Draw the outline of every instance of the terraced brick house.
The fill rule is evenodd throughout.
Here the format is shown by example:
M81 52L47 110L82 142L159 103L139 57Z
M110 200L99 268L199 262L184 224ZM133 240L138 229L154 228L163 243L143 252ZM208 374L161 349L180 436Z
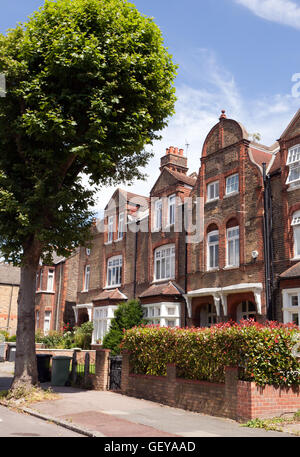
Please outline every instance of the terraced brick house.
M242 124L227 117L223 110L218 122L207 135L203 146L199 172L190 174L184 151L171 146L162 157L160 163L160 174L147 197L117 189L106 206L104 218L94 222L92 245L88 248L82 247L69 259L58 259L52 267L43 266L37 279L37 326L45 330L60 328L73 311L73 319L79 325L88 320L94 321L94 341L101 341L108 330L118 303L134 298L139 298L148 322L165 326L189 326L206 327L222 321L253 318L259 321L270 319L299 324L300 302L300 110L277 142L269 147L253 141Z

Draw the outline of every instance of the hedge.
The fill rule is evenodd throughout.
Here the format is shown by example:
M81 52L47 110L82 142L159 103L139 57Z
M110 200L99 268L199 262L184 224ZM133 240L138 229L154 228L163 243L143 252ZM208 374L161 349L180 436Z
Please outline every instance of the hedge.
M131 361L133 373L160 376L166 376L166 364L171 363L177 364L177 377L194 380L204 380L212 382L224 382L224 367L229 366L236 366L243 367L240 371L240 380L254 381L257 385L292 386L300 385L300 362L292 355L292 350L300 337L300 329L293 324L286 325L275 322L257 323L252 320L243 320L239 324L232 322L218 324L210 328L162 328L153 325L138 327L125 331L123 340L121 344L123 350L131 351Z

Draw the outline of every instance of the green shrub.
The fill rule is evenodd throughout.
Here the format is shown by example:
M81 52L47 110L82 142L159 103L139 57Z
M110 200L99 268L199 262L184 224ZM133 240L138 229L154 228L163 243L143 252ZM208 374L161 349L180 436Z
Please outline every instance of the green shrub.
M270 384L276 386L283 386L300 385L300 364L292 354L292 349L300 335L299 328L293 325L286 325L270 322L264 325L256 323L250 320L238 324L231 322L204 329L198 329L161 328L154 326L139 327L126 331L121 346L123 350L129 350L131 354L131 360L134 373L166 376L166 364L171 363L176 363L178 376L186 379L205 380L213 382L224 382L224 367L229 366L238 366L243 367L240 377L244 380L253 381L260 385Z
M79 327L75 327L73 347L77 347L88 350L90 347L92 338L93 328L93 322L89 321L84 323Z
M16 342L16 335L11 335L13 336L8 337L6 341L11 342Z
M4 330L0 330L0 343L8 340L9 334L8 336L8 332Z
M116 355L120 354L120 345L122 341L124 334L124 330L129 329L135 326L143 324L144 320L143 319L143 311L139 301L137 300L130 300L119 305L115 313L115 318L112 320L109 332L105 336L103 340L103 347L111 350L111 355Z
M45 346L45 348L52 348L63 349L64 347L64 345L63 336L61 332L54 331L50 331L48 335L45 335L42 339L41 337L41 341Z

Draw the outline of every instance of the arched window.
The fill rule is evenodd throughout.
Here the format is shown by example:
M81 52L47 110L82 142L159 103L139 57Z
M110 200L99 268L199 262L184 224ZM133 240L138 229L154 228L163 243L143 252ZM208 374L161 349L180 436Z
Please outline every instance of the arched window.
M214 269L219 267L219 232L218 228L215 224L211 224L213 225L210 225L207 231L207 269L209 270Z
M159 281L157 280L170 279L175 279L175 245L165 245L156 249L154 253L154 280Z
M239 266L240 262L240 242L239 227L238 223L234 218L228 222L226 229L227 244L226 255L226 266L230 267L234 267Z
M300 258L300 211L298 211L293 214L292 223L294 239L294 258Z

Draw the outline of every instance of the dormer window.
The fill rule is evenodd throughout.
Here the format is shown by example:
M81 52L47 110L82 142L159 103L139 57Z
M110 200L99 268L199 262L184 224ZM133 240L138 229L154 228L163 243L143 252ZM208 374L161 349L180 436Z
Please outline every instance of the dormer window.
M289 149L288 155L287 164L289 167L289 173L287 181L287 183L291 184L296 182L300 183L300 145L297 145Z

